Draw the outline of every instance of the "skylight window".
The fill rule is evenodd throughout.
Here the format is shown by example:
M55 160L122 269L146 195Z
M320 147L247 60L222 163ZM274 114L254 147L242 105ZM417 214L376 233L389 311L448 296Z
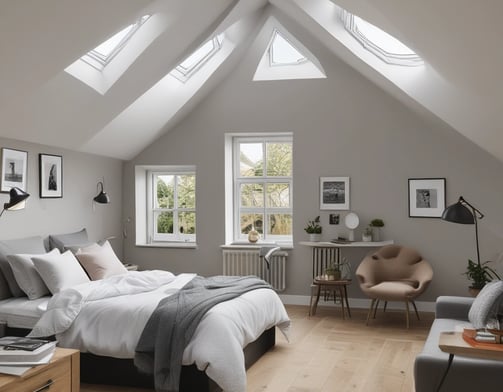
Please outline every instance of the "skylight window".
M277 66L292 65L301 64L308 61L306 57L301 53L285 38L280 34L278 30L274 30L273 34L273 38L270 46L269 47L269 58L270 66Z
M366 49L388 64L406 66L419 66L424 64L423 60L413 51L397 39L374 25L342 9L341 18L347 31Z
M220 50L224 38L224 34L219 34L206 42L171 71L170 74L182 82L185 82L200 68L217 52Z
M143 16L134 23L128 26L124 29L120 31L97 47L90 51L85 55L81 57L81 60L99 70L101 70L120 52L135 33L148 19L150 15Z

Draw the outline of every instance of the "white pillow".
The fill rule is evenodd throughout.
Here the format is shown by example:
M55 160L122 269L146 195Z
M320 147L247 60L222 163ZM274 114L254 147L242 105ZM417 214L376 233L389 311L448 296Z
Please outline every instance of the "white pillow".
M117 257L108 241L107 241L101 246L92 246L78 250L75 255L91 279L92 280L97 280L113 276L127 273L128 271Z
M55 294L66 288L73 287L82 283L89 282L89 279L76 258L69 250L61 254L49 254L41 256L36 256L32 257L32 261L43 280L52 294Z
M50 294L49 290L36 269L30 257L32 257L45 255L45 254L36 255L26 254L16 254L12 255L7 255L7 259L11 267L17 283L30 300L36 299ZM47 255L56 254L60 254L59 250L56 248L47 254Z

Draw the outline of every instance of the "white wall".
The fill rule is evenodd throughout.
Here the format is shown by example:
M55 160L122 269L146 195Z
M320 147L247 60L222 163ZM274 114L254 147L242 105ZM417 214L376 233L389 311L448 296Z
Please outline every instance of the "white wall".
M345 232L342 225L328 227L328 211L319 211L319 176L349 176L351 180L351 209L359 215L362 225L357 232L357 237L370 219L378 217L386 221L381 236L418 249L434 268L434 280L423 300L430 301L443 294L462 295L466 293L467 281L462 275L468 258L475 258L474 227L447 223L439 219L408 218L408 178L445 177L447 182L447 203L452 204L461 194L486 214L480 225L481 253L483 260L496 258L502 249L503 210L500 206L503 187L501 176L503 165L438 120L422 117L388 95L343 63L335 59L314 41L305 43L321 61L328 75L327 79L266 82L252 82L252 77L261 54L261 43L256 42L239 67L180 124L124 166L124 200L123 219L134 216L134 164L160 164L197 165L197 249L151 249L135 247L132 221L124 246L125 260L139 264L144 269L160 268L178 272L195 271L203 275L222 273L220 246L224 241L224 133L229 132L263 132L290 131L294 133L294 249L290 252L287 281L287 294L308 295L311 279L310 250L297 244L308 237L303 228L307 220L321 214L325 241ZM343 251L355 269L365 252L361 250ZM357 285L352 284L349 293L350 297L363 297Z
M28 152L27 190L30 195L25 209L18 211L5 211L0 220L0 239L7 239L18 238L35 235L43 235L65 233L77 231L85 227L91 240L96 240L112 236L118 236L111 243L118 255L122 256L121 216L122 196L122 161L88 154L75 152L47 146L23 142L10 139L0 138L0 147L23 150ZM40 199L39 194L39 153L61 155L63 160L63 197L52 199ZM104 176L105 182L105 190L109 195L112 202L107 205L93 205L92 200L97 193L97 182L102 181ZM0 194L0 201L3 205L8 199L8 194Z

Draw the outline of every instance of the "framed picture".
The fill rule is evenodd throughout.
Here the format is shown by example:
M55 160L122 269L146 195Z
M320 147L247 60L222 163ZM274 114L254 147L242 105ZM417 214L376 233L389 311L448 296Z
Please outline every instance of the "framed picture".
M46 154L39 154L39 180L40 198L62 198L63 192L62 156Z
M446 181L445 178L413 178L408 180L409 184L409 188L408 192L409 198L409 217L429 217L440 218L445 208L445 199L446 201L445 186Z
M320 177L320 210L349 210L350 198L349 177Z
M9 192L12 187L17 187L26 192L27 174L27 162L28 154L26 151L14 150L15 149L2 148L1 180L0 191L3 192Z

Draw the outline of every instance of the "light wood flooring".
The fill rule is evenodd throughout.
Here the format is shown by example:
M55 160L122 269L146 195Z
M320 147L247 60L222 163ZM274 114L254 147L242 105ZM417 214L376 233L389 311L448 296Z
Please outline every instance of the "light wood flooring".
M404 312L394 311L378 312L376 319L372 319L367 327L365 323L366 309L352 309L352 319L342 320L339 308L319 306L315 317L308 317L308 306L286 306L292 322L290 343L277 331L276 346L247 371L248 384L246 392L413 392L413 365L415 356L421 351L429 329L434 317L433 313L420 313L420 321L411 313L411 327L406 330ZM81 392L145 392L151 390L82 384Z

